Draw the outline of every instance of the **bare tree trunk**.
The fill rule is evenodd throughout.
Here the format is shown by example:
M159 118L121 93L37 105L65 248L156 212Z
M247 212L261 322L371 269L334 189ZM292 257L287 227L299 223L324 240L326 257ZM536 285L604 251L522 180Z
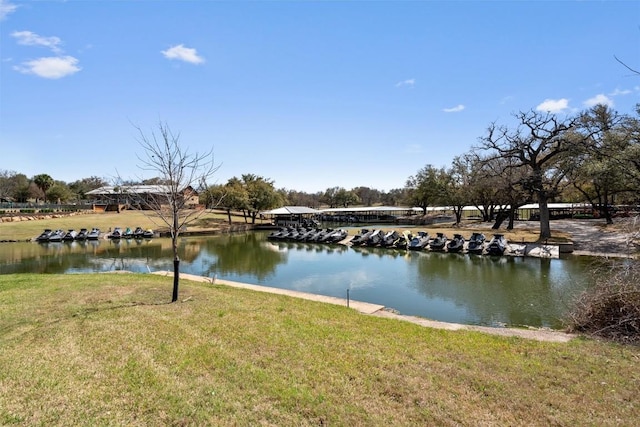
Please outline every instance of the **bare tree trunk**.
M606 224L609 225L613 224L613 220L611 214L611 213L607 206L606 208L605 206L605 213L604 211L605 216Z
M608 196L608 192L605 191L604 196L604 202L605 203L601 204L601 209L603 209L602 213L604 214L605 220L607 225L609 225L613 224L613 222L610 209L609 210L609 205L610 197Z
M461 218L462 214L463 206L454 206L453 208L456 218L456 225L459 225L461 222Z
M507 228L507 230L513 230L514 228L515 217L516 209L514 209L513 206L510 210L509 215L509 222Z
M180 261L177 257L173 262L174 268L173 290L172 297L172 303L177 301L178 300L179 278L179 267Z
M503 211L499 211L496 215L496 219L495 222L491 228L495 230L498 230L504 221L508 217Z
M480 212L482 217L482 221L485 222L491 221L490 220L490 215L488 207L486 205L482 205L482 207L480 207L476 205L476 206Z
M179 267L180 261L178 253L178 244L177 240L179 231L179 223L178 212L173 211L173 216L172 246L174 258L173 262L174 268L174 276L173 285L172 302L176 302L178 298L179 280Z

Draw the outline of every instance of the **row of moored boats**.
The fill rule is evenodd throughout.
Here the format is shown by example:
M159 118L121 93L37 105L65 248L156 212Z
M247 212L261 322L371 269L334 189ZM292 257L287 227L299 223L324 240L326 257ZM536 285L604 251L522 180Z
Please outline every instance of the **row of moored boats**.
M298 241L303 242L332 243L338 243L344 240L348 237L348 232L343 229L334 229L330 228L324 229L309 227L284 227L272 232L266 237L270 240Z
M93 240L97 240L104 237L111 239L137 239L150 238L154 237L154 232L150 229L143 229L141 226L134 229L127 227L124 231L121 227L116 227L105 235L97 228L88 229L82 227L78 232L74 229L65 230L59 229L54 230L50 229L45 229L39 236L35 238L36 242L44 243L49 242L76 241Z
M408 231L400 233L394 230L388 231L377 229L363 229L351 239L347 240L348 232L343 229L328 229L285 227L268 234L268 240L278 240L308 242L335 243L345 242L354 246L381 247L411 250L423 250L455 252L466 252L476 254L503 255L508 248L508 242L503 234L496 234L488 241L483 233L475 232L467 239L457 232L451 239L441 232L436 233L434 237L425 231L419 231L414 234Z

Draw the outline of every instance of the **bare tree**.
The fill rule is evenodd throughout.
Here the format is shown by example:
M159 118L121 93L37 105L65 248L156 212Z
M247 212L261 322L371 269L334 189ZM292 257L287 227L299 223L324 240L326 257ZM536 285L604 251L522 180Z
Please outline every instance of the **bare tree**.
M207 181L212 178L220 166L214 162L213 149L202 154L197 152L192 153L181 145L179 139L181 135L172 132L167 124L160 122L158 126L158 132L152 132L149 137L138 127L139 136L138 141L143 151L143 155L137 155L140 162L140 169L150 171L165 184L157 186L157 190L147 194L145 198L139 202L145 204L147 208L154 212L159 221L169 227L172 243L174 274L172 302L177 301L178 297L180 257L178 253L178 238L181 231L204 213L206 209L195 209L191 199L198 190L207 189Z

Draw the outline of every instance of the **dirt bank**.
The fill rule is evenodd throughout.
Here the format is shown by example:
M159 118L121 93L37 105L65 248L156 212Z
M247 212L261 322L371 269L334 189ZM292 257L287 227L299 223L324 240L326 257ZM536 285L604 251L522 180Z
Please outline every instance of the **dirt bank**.
M601 220L558 220L552 222L552 231L555 230L561 231L571 235L574 245L574 254L581 255L612 256L637 256L640 245L640 234L638 228L634 223L634 218L623 218L617 219L614 224L608 226Z

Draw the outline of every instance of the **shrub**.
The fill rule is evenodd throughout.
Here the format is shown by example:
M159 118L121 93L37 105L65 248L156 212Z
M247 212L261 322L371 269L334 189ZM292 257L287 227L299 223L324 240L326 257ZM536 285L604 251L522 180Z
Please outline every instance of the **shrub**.
M591 214L574 214L573 217L575 219L592 219L595 217Z
M572 332L580 332L614 341L640 345L640 260L625 260L610 263L606 268L600 268L595 271L596 277L596 283L594 287L586 291L578 297L573 308L568 315L568 329Z

